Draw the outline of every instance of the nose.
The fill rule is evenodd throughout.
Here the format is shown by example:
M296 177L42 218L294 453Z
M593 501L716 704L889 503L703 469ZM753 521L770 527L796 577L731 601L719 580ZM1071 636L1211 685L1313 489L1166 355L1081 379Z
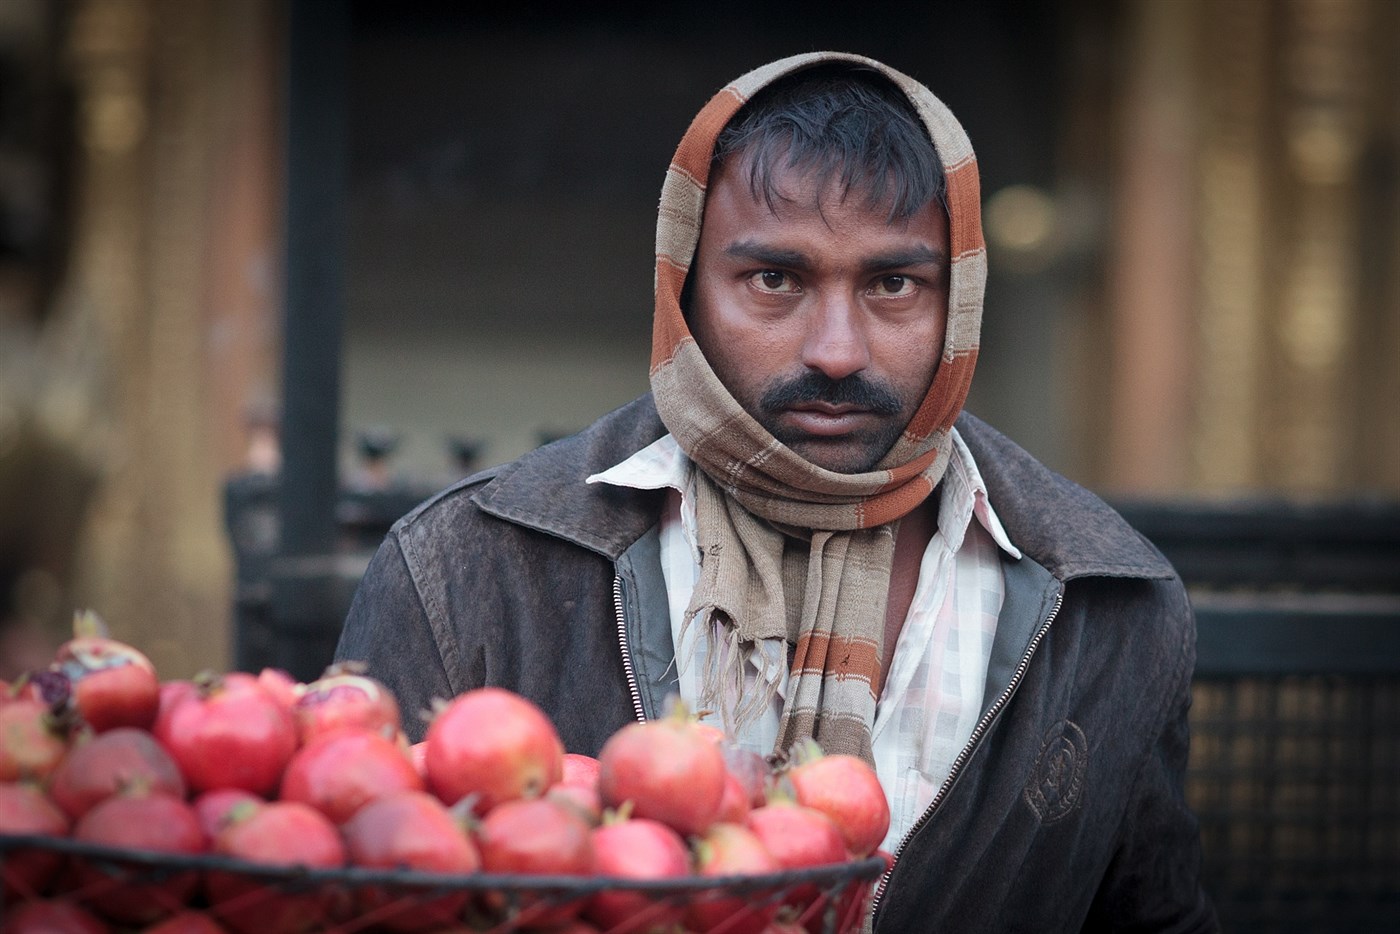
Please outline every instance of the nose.
M851 296L839 295L816 300L808 310L802 362L805 366L821 372L834 381L866 369L870 363L870 349L859 307Z

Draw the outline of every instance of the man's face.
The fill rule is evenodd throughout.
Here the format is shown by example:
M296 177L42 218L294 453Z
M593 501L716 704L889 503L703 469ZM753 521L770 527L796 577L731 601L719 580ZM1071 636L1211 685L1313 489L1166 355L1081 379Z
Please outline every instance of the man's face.
M785 198L773 209L751 191L742 156L731 157L712 176L692 275L695 281L688 316L690 329L718 377L743 408L780 441L812 463L836 472L851 473L870 471L891 448L925 396L942 350L948 303L948 228L941 206L931 202L907 220L890 223L884 206L870 207L859 188L842 201L839 189L828 188L817 201L814 181L801 171L779 170L775 177Z

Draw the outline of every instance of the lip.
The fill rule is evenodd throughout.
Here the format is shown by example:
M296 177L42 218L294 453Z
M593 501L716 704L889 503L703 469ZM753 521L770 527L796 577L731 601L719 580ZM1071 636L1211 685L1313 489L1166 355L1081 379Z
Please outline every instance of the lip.
M835 437L848 434L862 427L872 416L869 410L857 406L820 403L806 403L787 408L782 416L790 427L808 435L823 437Z

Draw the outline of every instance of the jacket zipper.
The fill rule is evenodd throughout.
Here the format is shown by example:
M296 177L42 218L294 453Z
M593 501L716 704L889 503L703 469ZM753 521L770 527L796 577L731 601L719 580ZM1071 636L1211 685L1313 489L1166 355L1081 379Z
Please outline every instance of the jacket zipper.
M1061 584L1049 613L1028 644L1007 685L976 725L968 741L952 764L947 777L925 811L903 836L893 855L890 866L880 879L871 902L870 917L873 921L895 867L913 836L926 825L949 792L964 767L992 724L1017 690L1033 656L1061 608L1065 586Z
M627 634L622 588L622 579L620 575L614 577L613 588L614 606L616 615L618 639L626 678L630 695L637 721L645 722L646 718L632 660Z

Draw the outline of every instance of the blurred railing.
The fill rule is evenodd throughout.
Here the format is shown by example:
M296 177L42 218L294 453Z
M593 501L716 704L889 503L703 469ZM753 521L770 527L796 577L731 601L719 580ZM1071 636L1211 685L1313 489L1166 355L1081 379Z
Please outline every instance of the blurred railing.
M1198 661L1193 692L1192 753L1186 792L1201 824L1207 879L1226 932L1356 932L1392 929L1400 915L1400 504L1375 502L1311 504L1258 500L1223 504L1118 503L1127 518L1167 554L1188 584L1198 619Z
M1388 930L1400 916L1400 503L1358 501L1309 505L1280 500L1217 502L1118 501L1115 505L1172 560L1189 587L1198 622L1198 651L1192 720L1193 744L1187 792L1201 823L1207 882L1227 931L1338 932ZM309 680L328 662L355 587L373 551L390 525L431 491L405 488L341 492L337 505L338 536L333 554L314 559L278 557L278 493L274 479L259 476L234 478L226 487L227 522L237 558L235 667L251 671L271 664Z

